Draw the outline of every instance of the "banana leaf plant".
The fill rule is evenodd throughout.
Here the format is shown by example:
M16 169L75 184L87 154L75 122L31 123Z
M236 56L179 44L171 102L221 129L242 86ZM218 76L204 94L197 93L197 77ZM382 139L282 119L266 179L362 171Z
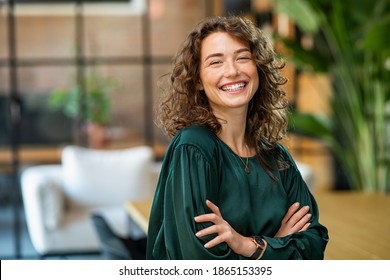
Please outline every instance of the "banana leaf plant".
M359 0L272 0L276 12L285 14L294 21L302 36L312 38L313 44L312 48L305 48L301 42L282 38L275 38L284 44L291 54L291 59L299 71L310 71L327 73L331 79L333 94L330 103L331 113L328 117L294 111L291 116L291 131L326 141L346 172L350 184L354 189L369 192L380 192L385 193L390 191L390 138L389 134L390 116L389 108L390 102L390 0L371 1Z

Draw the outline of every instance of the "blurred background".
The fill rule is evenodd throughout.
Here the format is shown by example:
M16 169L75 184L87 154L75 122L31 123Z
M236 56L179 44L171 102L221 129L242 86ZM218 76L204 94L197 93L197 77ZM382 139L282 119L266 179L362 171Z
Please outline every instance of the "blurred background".
M390 187L390 57L390 0L346 0L342 1L322 0L162 0L66 1L0 0L0 258L34 258L38 256L29 242L29 235L24 223L23 204L20 191L20 173L29 166L61 163L61 149L69 144L98 149L119 149L146 145L152 147L156 161L162 161L169 140L154 124L154 109L159 94L158 81L162 75L169 73L172 57L187 34L200 19L214 15L242 15L251 19L271 38L277 53L286 60L287 66L283 73L289 78L286 88L291 109L289 138L284 142L296 160L308 167L312 180L311 189L318 199L324 223L339 243L330 248L341 248L342 252L331 251L327 259L390 259L389 193ZM341 225L357 215L353 208L343 209L337 207L348 204L355 205L366 205L365 215L382 215L383 219L375 222L383 236L379 251L371 252L372 226L365 223L371 216L363 217L358 229L368 229L359 236L351 229L342 230L346 236L339 236L332 223L338 214ZM364 248L355 244L362 238L368 241Z

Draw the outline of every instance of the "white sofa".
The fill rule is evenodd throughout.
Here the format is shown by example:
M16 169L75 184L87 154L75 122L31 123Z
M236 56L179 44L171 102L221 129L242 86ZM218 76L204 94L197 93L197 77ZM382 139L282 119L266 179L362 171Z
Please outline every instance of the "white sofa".
M120 150L96 150L73 146L67 146L62 150L61 164L55 165L28 166L21 174L21 187L27 225L32 243L37 252L42 255L93 252L99 251L100 246L99 241L90 217L92 212L101 212L115 232L121 236L142 234L136 228L132 227L125 209L126 201L134 199L151 199L154 193L159 170L155 168L153 153L151 147L143 146Z

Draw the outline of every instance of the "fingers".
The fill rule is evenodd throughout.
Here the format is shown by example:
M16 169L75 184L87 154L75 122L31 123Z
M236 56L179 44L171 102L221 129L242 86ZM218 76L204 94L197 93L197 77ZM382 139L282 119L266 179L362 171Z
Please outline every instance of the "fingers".
M214 225L202 230L201 230L196 233L196 236L199 238L210 235L211 234L217 233L218 235L214 238L208 242L203 246L206 248L210 248L219 244L225 241L225 239L221 236L223 235L219 235L219 231L217 226L215 225Z
M195 235L200 238L217 232L217 229L215 225L211 225L213 226L208 227L197 232Z
M217 227L216 225L220 223L221 215L218 207L210 201L206 199L206 204L210 209L214 213L210 213L201 215L194 217L195 222L200 223L208 222L212 222L214 225L211 226L197 232L196 235L198 237L203 237L218 232Z
M206 248L211 248L215 246L224 242L225 242L224 237L223 239L221 235L218 235L218 236L208 242L203 246Z
M209 213L211 214L205 214L197 216L194 218L197 223L206 222L211 222L216 223L219 217L215 214L213 213Z
M205 214L197 216L194 218L196 222L213 222L214 224L217 223L220 218L222 218L219 208L209 200L206 200L206 204L210 209L214 213Z
M282 223L286 223L293 215L299 208L300 205L299 202L295 202L297 203L292 204L289 208L282 221Z
M206 204L212 212L219 216L221 216L221 214L219 208L214 204L210 201L208 200L206 200Z
M226 241L223 233L227 231L223 218L218 207L210 201L206 199L206 204L212 212L212 213L205 214L194 217L195 222L200 223L207 222L211 222L214 224L210 226L197 232L195 235L199 238L213 234L217 234L217 236L208 242L203 246L206 248L210 248L219 244Z
M223 222L223 220L220 212L218 207L210 201L206 199L206 205L214 212L197 216L194 218L195 222L199 223L208 222L212 222L214 225L200 231L196 233L196 236L201 237L218 232L217 227L217 226Z
M275 237L283 237L293 233L305 231L309 228L310 224L309 222L312 216L309 212L310 208L309 206L306 206L299 208L300 206L298 202L297 202L290 206L290 207L287 211L281 223L281 227L276 234Z
M310 213L306 213L298 222L296 222L292 228L293 231L295 232L304 231L304 228L307 227L305 230L309 227L307 225L310 220L312 215Z
M301 232L306 231L309 227L311 223L306 223L304 227L300 230L298 231Z
M301 208L298 211L293 214L287 222L291 227L295 226L296 224L300 224L302 227L308 220L305 219L309 218L305 215L310 215L309 219L311 216L311 214L308 214L310 208L308 207L310 206L305 206ZM302 224L301 220L305 220L306 221Z

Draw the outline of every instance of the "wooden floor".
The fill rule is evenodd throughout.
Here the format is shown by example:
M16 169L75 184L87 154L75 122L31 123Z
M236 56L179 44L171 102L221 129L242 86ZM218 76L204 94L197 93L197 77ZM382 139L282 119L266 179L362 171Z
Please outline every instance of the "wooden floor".
M329 242L325 254L325 259L330 260L390 260L390 195L371 194L367 194L351 192L341 192L330 191L326 192L313 193L319 206L320 216L320 222L329 229Z

